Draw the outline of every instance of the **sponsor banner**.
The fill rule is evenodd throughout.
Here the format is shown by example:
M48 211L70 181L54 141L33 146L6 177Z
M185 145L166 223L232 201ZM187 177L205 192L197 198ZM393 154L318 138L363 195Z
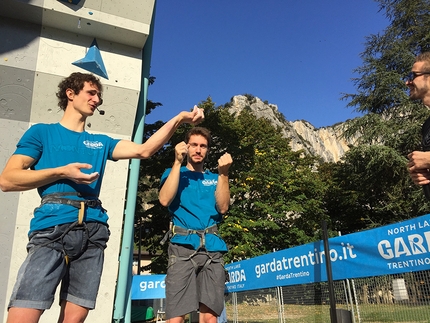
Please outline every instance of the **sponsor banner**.
M165 298L165 275L134 275L132 278L131 298L132 300L147 299L158 299Z
M329 239L329 252L334 280L348 279L425 270L430 269L430 215L424 215L410 220L373 229L337 237ZM229 273L230 282L225 285L229 292L233 292L281 286L327 281L326 264L323 241L316 242L296 247L229 264L225 266Z

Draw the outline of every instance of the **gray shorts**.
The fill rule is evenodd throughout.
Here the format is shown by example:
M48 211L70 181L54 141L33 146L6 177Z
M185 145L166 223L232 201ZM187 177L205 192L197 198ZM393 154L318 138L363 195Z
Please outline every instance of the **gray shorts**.
M184 246L170 243L168 248L169 260L169 265L165 279L166 287L166 319L170 319L174 317L178 317L199 309L199 303L203 303L219 316L223 310L224 304L225 276L224 263L221 252L210 252L208 253L212 259L211 263L203 270L196 270L191 260L178 259L178 257L190 257L195 251ZM198 253L192 258L199 268L204 265L208 259L208 254L204 251Z
M43 310L50 308L54 300L54 295L57 287L61 281L60 301L65 300L90 309L94 309L102 272L104 257L104 250L110 234L107 225L99 223L87 223L87 234L82 230L71 230L60 240L52 242L66 231L70 224L60 225L31 233L27 247L28 254L24 262L19 270L8 308L12 307L31 308ZM68 254L70 258L68 266L65 261L64 252Z

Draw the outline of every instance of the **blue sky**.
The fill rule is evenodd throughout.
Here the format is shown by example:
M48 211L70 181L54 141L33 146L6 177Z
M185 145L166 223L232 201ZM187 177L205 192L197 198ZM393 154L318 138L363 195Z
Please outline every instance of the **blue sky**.
M233 96L247 93L277 105L280 112L290 121L303 119L318 128L331 125L358 116L351 108L346 108L347 101L340 101L341 93L357 93L351 78L355 77L353 70L363 64L359 56L364 50L365 37L373 34L382 33L389 23L382 12L378 12L378 3L372 0L208 0L157 0L151 67L151 75L156 77L155 83L149 87L149 99L164 104L147 116L146 122L151 123L157 120L166 121L182 110L187 110L210 96L217 106L227 103Z

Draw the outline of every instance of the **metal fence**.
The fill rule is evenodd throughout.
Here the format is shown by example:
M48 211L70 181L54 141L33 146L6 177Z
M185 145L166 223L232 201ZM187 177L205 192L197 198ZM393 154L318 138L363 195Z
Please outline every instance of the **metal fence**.
M395 322L430 322L430 271L420 271L401 274L338 281L334 281L334 286L336 302L337 322L346 323L364 323ZM242 322L250 323L257 322L304 323L331 322L328 282L302 285L285 286L258 290L231 293L226 296L226 305L228 321L233 323Z

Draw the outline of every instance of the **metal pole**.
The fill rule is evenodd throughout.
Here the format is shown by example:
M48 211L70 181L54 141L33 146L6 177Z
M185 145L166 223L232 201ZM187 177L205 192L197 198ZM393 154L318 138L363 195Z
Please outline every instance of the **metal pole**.
M354 300L351 293L351 289L349 279L346 279L348 293L351 305L352 323L355 323L355 319L354 304ZM357 310L358 312L358 309Z
M238 323L238 313L237 296L237 292L233 292L232 295L233 314L233 323Z
M119 264L119 269L113 317L113 322L124 322L125 316L130 317L130 315L126 315L126 310L130 311L130 304L131 300L130 295L132 272L132 258L134 243L133 244L134 228L134 216L135 214L138 186L140 163L140 159L132 159L130 163L130 168L128 185L123 234ZM156 0L155 0L149 35L143 49L142 58L142 76L141 93L139 100L135 123L135 128L133 141L139 144L143 143L144 127L148 87L149 83L149 75L154 27Z
M356 307L358 322L361 323L361 319L359 307L357 295L355 286L354 279L351 280L351 281L353 288L354 297L356 301Z
M142 219L140 219L139 222L139 235L138 252L138 256L137 275L141 275L141 258L142 254L141 250L142 242Z
M285 322L284 313L284 308L283 295L283 291L281 286L277 286L276 289L277 298L278 304L278 319L279 323L283 323Z
M323 236L325 254L328 285L329 292L330 308L330 313L331 323L337 323L336 308L336 301L335 296L332 276L332 272L330 256L330 252L328 240L327 225L326 221L322 220Z

